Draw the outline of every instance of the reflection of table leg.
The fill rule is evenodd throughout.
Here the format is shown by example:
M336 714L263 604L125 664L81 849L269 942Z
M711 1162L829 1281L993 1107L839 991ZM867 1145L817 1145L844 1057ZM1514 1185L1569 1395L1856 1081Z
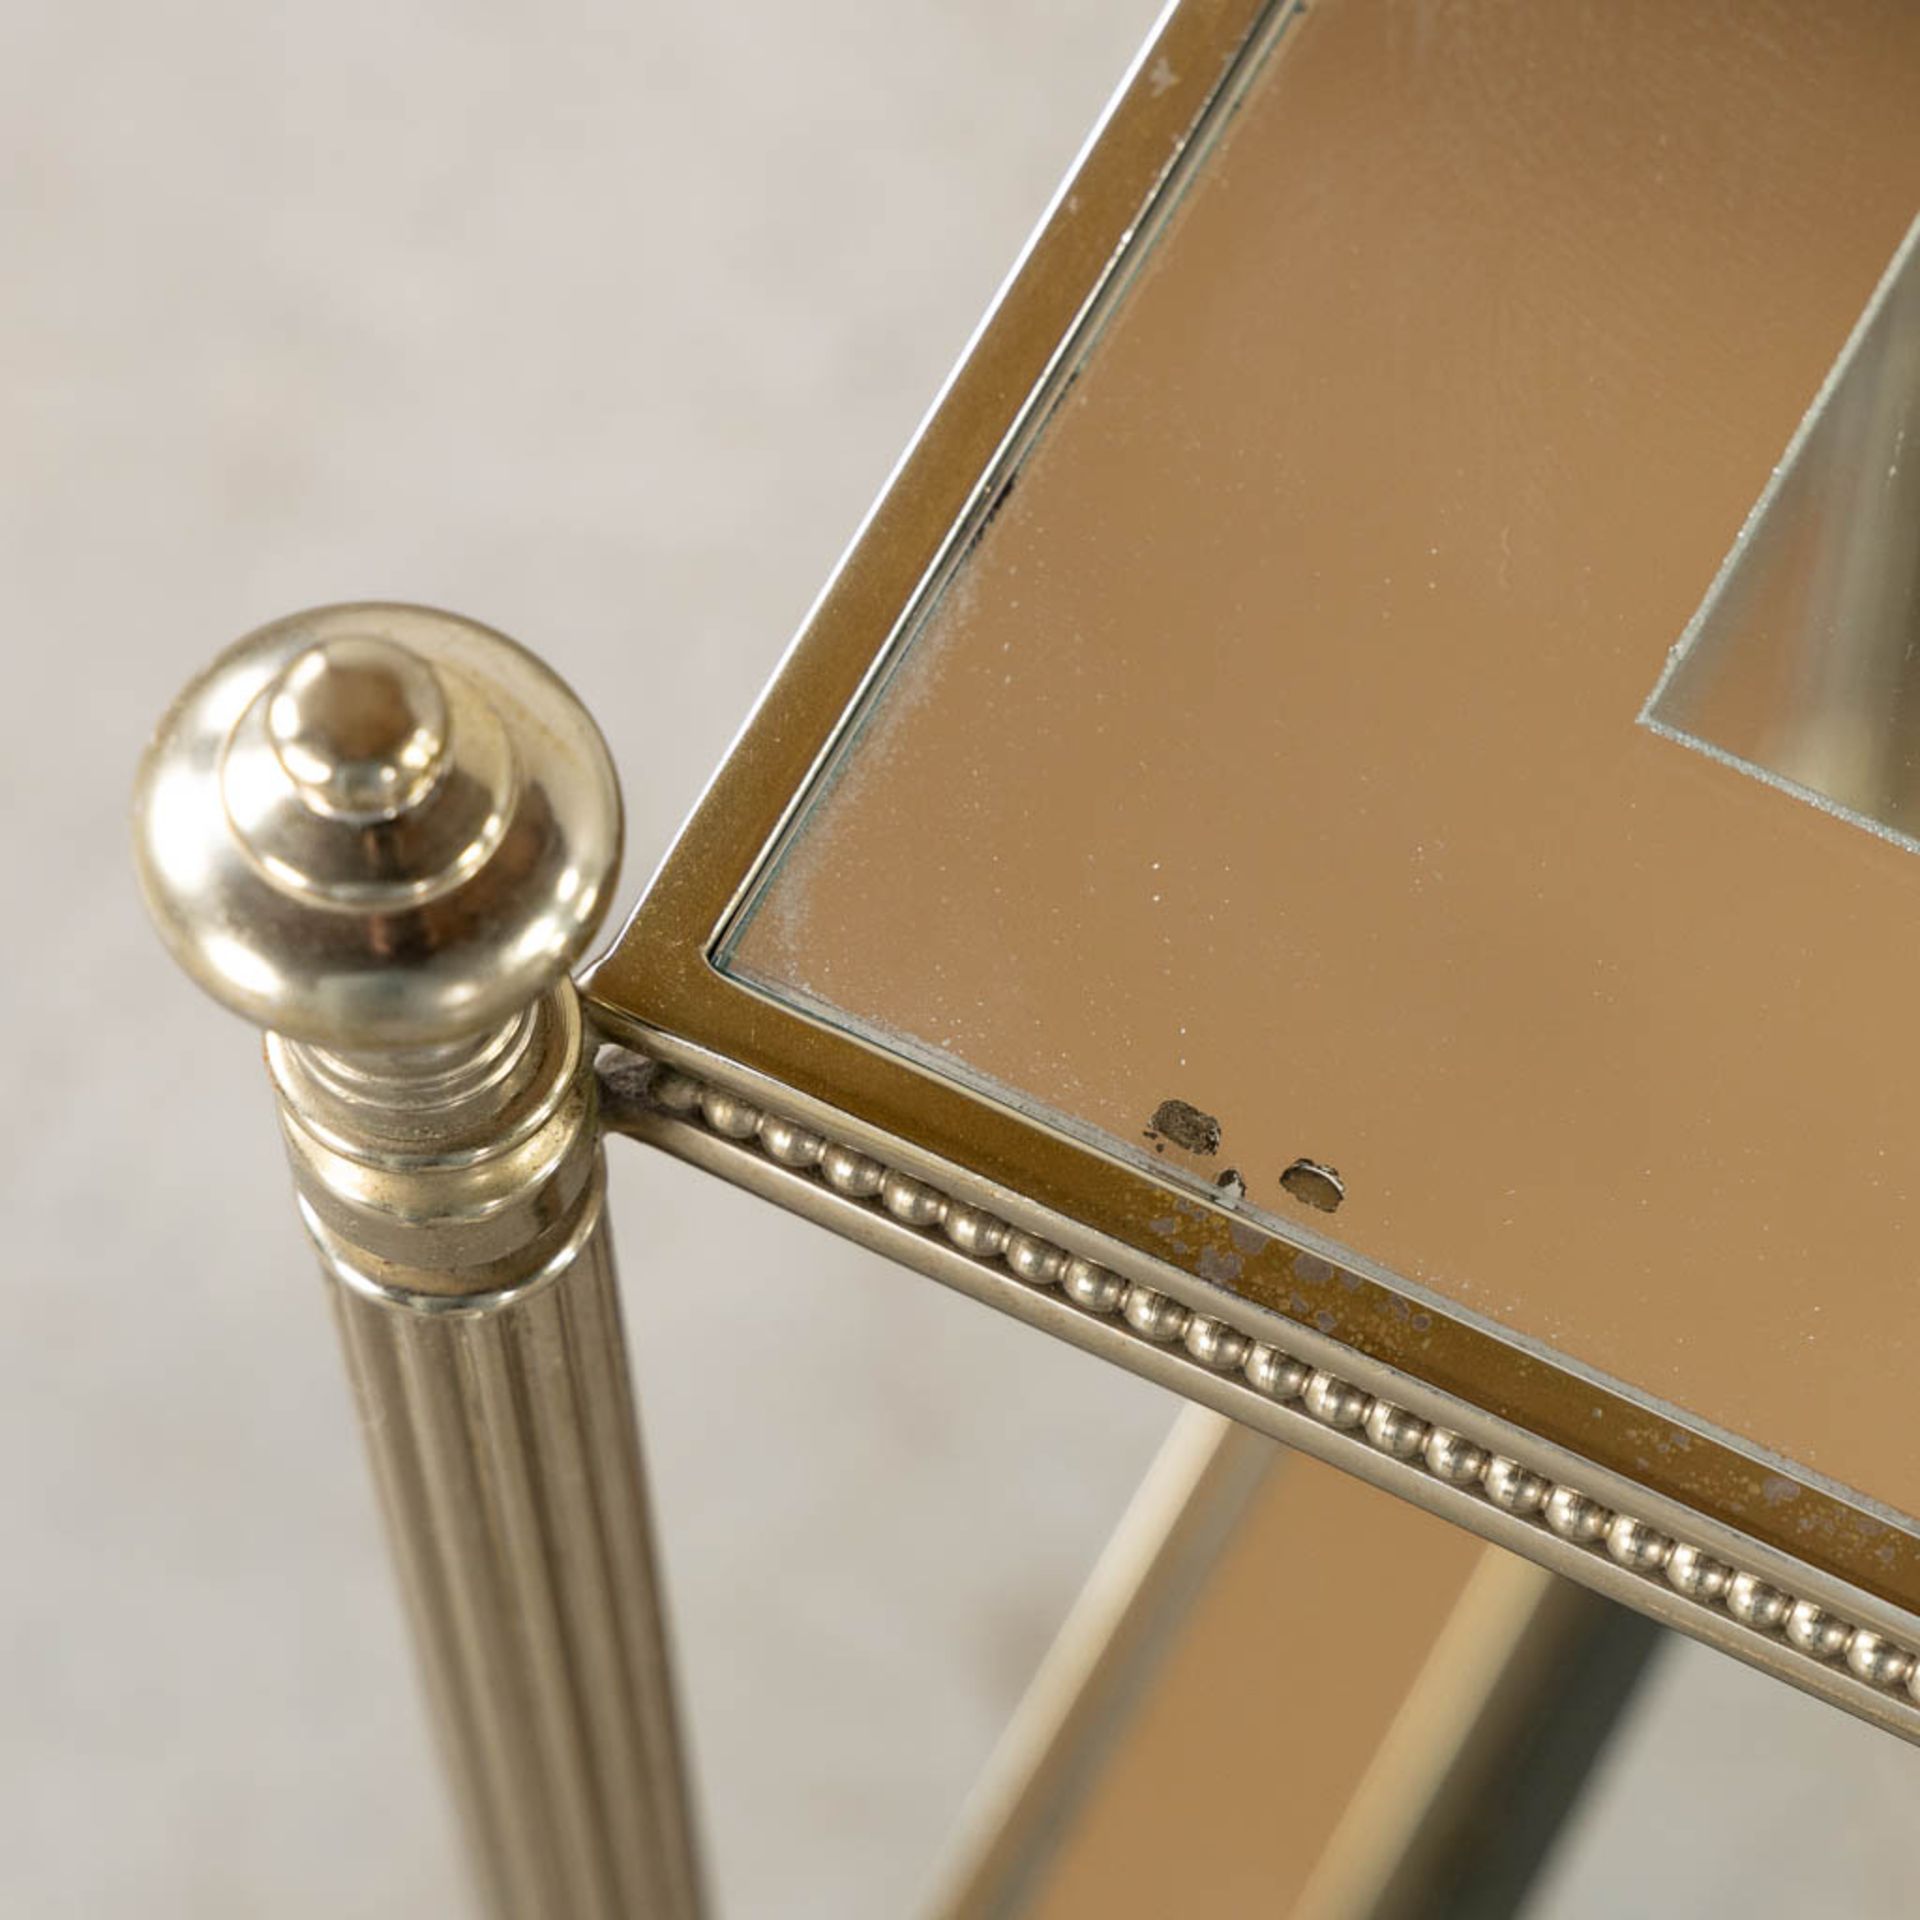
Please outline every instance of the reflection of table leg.
M972 1803L935 1911L942 1920L1131 1920L1162 1915L1351 1917L1497 1915L1514 1911L1656 1642L1659 1630L1632 1614L1209 1413L1184 1414L1037 1676Z

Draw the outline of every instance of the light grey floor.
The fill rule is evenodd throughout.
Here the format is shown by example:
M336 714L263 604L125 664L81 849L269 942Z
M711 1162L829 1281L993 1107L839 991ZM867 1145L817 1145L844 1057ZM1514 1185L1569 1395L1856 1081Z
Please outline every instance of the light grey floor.
M0 832L6 889L0 1175L7 1232L0 1370L0 1914L28 1916L424 1915L456 1910L459 1880L320 1293L304 1265L250 1040L170 972L131 898L121 809L144 729L210 650L261 619L324 598L390 594L470 609L545 651L596 708L628 785L631 894L659 854L917 418L1150 17L1141 0L699 8L343 0L324 6L16 0L0 11ZM1157 1395L636 1149L619 1155L616 1208L722 1907L733 1916L906 1914L960 1795L1171 1411ZM1542 1904L1545 1913L1901 1914L1899 1801L1920 1786L1905 1750L1704 1655L1671 1663Z

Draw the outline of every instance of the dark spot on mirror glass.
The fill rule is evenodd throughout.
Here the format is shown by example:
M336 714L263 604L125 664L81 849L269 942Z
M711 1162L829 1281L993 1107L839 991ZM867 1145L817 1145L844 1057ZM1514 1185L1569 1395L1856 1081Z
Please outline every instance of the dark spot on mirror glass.
M1280 1185L1293 1198L1320 1211L1331 1213L1339 1207L1344 1197L1344 1184L1336 1170L1303 1158L1291 1164L1280 1176Z
M1221 1127L1217 1119L1183 1100L1171 1099L1162 1102L1154 1111L1147 1130L1150 1137L1157 1136L1186 1151L1209 1155L1217 1151L1221 1141Z

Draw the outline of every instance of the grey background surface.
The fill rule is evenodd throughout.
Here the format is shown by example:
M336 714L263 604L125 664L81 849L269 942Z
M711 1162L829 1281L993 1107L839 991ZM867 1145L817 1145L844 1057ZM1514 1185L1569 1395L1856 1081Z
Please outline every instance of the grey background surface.
M0 1172L7 1237L0 1351L0 1915L419 1915L458 1910L463 1892L322 1298L305 1264L250 1039L179 981L144 928L129 883L122 808L142 736L183 678L236 632L320 599L398 595L471 610L543 650L597 710L627 784L631 898L695 796L1151 19L1141 0L711 8L342 0L328 7L17 0L0 12L0 799L7 899ZM616 1214L721 1908L734 1916L907 1914L971 1776L1173 1410L1158 1394L637 1149L616 1152ZM1661 1670L1540 1899L1543 1913L1906 1913L1901 1836L1920 1768L1906 1749L1711 1656L1684 1649Z

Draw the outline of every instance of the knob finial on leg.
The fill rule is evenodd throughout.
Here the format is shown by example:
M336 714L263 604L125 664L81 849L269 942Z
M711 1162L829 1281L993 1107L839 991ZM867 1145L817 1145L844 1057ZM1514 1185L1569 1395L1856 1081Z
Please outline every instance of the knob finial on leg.
M231 648L176 701L144 758L136 792L135 842L143 891L163 936L187 971L214 996L270 1032L344 1052L441 1044L495 1027L533 1001L576 960L604 916L621 846L620 797L606 746L580 703L550 671L501 634L455 616L410 606L359 604L320 609L271 624Z

